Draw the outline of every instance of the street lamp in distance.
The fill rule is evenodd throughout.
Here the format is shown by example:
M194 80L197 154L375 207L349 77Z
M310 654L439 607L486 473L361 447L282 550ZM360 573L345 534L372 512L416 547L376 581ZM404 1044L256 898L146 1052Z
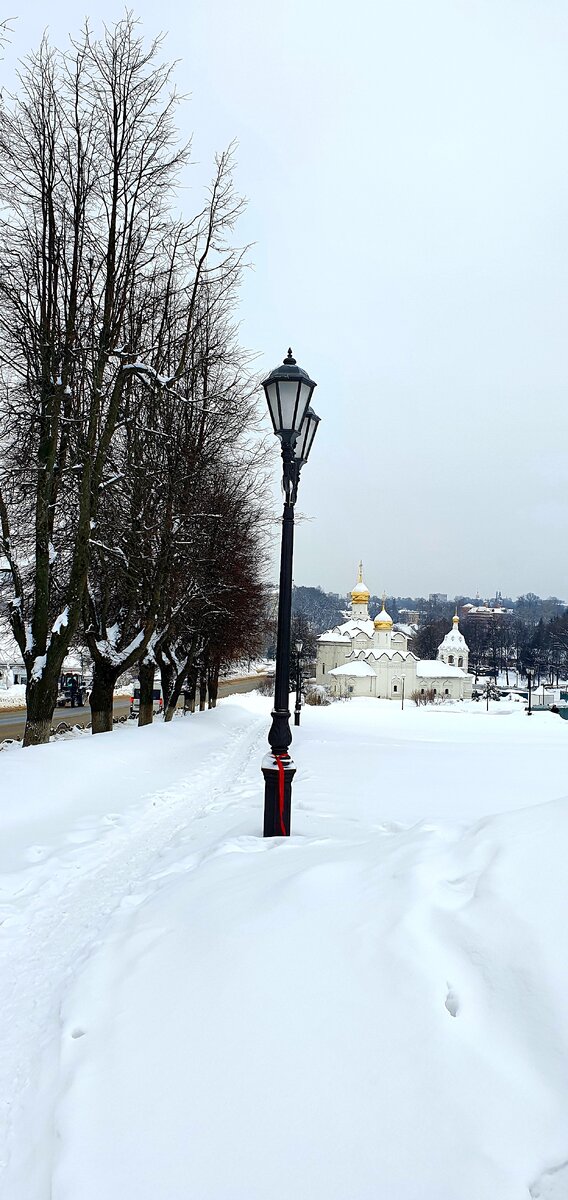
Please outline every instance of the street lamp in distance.
M298 366L289 348L287 358L262 382L274 431L280 441L283 466L282 480L284 500L282 523L274 707L268 739L270 750L263 759L262 770L265 782L264 813L264 836L290 836L292 780L296 770L288 750L292 740L289 704L292 578L294 524L294 511L301 469L308 459L320 419L309 406L316 383Z
M300 726L300 719L302 695L302 674L301 667L303 644L302 639L297 639L295 644L296 650L296 678L295 699L294 722L295 726Z

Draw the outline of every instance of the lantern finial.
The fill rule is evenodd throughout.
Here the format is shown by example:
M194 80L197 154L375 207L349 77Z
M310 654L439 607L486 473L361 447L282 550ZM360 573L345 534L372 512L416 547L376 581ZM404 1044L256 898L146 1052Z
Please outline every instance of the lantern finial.
M292 350L289 346L287 357L283 361L285 365L296 365L296 361L292 354Z

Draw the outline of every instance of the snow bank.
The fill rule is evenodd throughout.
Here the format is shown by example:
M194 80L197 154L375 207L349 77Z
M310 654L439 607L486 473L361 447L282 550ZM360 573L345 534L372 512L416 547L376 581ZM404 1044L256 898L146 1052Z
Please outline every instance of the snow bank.
M5 688L0 688L0 709L20 709L25 708L25 699L26 687L23 685L15 685Z

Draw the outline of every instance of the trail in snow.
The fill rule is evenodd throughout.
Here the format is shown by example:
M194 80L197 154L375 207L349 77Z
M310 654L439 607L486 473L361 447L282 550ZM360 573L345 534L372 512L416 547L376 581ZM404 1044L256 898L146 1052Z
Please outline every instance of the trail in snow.
M89 836L85 828L70 833L71 850L27 901L21 896L14 912L4 903L0 989L3 1034L0 1047L0 1196L15 1195L16 1180L27 1179L26 1200L45 1200L50 1194L51 1164L44 1150L51 1142L52 1094L60 1045L59 1010L69 986L105 933L110 918L126 897L134 898L148 876L156 872L168 856L179 857L181 843L189 853L198 821L201 853L206 839L206 817L237 802L241 781L251 759L256 767L256 788L261 798L261 778L258 766L266 736L266 717L261 717L234 732L224 747L219 739L214 758L208 757L200 767L181 777L176 785L147 797L141 815L121 826L118 815L108 818L111 834L85 850L80 841Z

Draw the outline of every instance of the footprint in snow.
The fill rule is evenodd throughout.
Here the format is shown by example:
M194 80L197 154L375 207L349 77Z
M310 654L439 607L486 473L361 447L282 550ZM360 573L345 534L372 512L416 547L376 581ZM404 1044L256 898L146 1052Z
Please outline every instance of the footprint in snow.
M454 989L448 984L448 989L445 1001L445 1007L452 1017L457 1017L460 1009L459 998Z
M529 1187L530 1200L568 1200L568 1160L546 1171Z

